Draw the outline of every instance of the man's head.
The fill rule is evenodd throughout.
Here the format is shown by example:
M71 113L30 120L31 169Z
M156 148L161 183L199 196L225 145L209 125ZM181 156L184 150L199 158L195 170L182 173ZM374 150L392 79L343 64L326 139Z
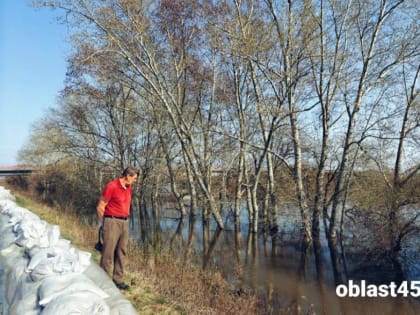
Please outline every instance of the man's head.
M129 166L122 172L122 176L124 179L126 184L130 185L134 183L139 175L139 170L138 168L133 166Z

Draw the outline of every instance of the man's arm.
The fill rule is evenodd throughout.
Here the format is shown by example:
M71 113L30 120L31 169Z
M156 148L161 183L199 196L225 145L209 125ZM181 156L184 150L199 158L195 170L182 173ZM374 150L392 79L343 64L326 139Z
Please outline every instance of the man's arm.
M108 202L102 198L101 197L97 205L97 212L98 216L102 219L104 215L105 209L106 206Z

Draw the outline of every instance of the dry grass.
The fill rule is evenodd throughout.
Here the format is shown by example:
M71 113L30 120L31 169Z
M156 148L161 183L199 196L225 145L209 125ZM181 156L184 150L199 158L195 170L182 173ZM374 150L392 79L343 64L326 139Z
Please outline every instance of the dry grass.
M187 264L176 261L164 253L150 257L146 257L142 254L142 250L135 244L131 243L129 250L129 262L126 269L126 279L131 285L131 291L122 293L129 299L140 314L264 314L263 307L259 307L257 298L251 295L237 295L234 288L229 285L217 271L204 271L200 268L191 264ZM97 229L84 224L75 216L41 204L32 200L32 197L18 191L13 191L18 203L23 207L27 208L38 215L50 224L59 225L63 237L71 241L73 245L81 249L92 253L93 258L97 263L100 257L99 253L94 250L93 246L97 239Z

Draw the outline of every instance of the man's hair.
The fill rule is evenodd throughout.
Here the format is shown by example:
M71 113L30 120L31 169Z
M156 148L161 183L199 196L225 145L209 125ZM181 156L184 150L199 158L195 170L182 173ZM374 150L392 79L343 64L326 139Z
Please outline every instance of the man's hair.
M122 177L128 176L132 176L136 175L139 176L139 170L138 168L133 166L130 166L125 169L124 170L122 173Z

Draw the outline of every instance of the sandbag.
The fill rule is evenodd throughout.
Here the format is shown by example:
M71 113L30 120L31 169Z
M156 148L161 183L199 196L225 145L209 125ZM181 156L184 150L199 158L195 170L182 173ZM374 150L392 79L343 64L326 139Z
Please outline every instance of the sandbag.
M26 277L27 275L25 272L25 262L21 260L17 260L13 265L9 265L5 272L7 272L6 283L5 290L6 288L6 301L10 306L14 301L16 296L19 293L18 288L22 278Z
M109 315L109 308L103 299L94 293L87 291L80 292L73 292L65 295L61 295L54 299L46 305L41 312L41 315L86 315Z
M39 304L43 306L47 305L52 300L62 295L67 295L71 293L78 292L88 292L96 294L98 297L104 299L110 296L102 290L91 280L86 276L82 274L71 273L69 274L47 278L43 280L39 289Z
M37 293L38 293L39 283L37 282L33 282L27 273L24 273L18 281L16 288L16 293L12 302L10 306L8 314L11 315L19 315L40 314L41 309L37 302L38 298Z

